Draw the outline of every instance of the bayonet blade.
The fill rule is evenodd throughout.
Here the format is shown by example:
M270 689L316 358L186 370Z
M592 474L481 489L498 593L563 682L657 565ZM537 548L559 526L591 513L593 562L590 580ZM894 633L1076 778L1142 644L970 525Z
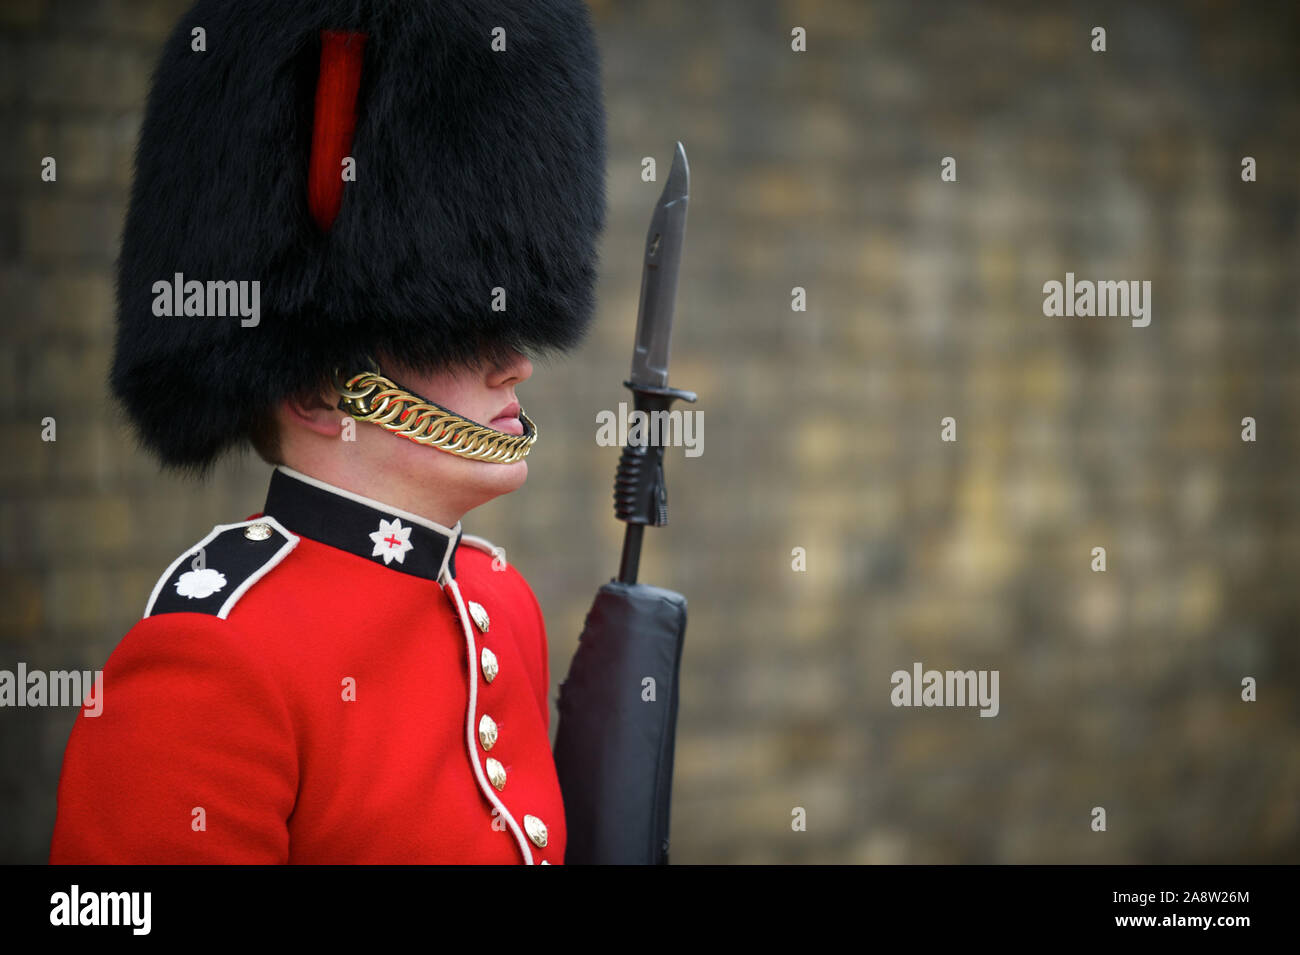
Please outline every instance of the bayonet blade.
M677 285L684 239L689 195L689 167L683 145L677 141L671 169L648 229L643 267L643 277L637 323L635 350L631 366L631 384L640 386L667 387L670 346Z

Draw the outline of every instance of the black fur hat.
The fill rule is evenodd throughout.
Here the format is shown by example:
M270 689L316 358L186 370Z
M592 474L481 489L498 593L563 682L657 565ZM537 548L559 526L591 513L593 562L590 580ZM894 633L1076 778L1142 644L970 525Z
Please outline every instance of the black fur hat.
M118 327L111 383L147 446L168 465L201 470L245 436L278 400L315 386L334 368L361 370L366 356L389 355L427 371L488 357L511 347L532 355L571 347L581 339L592 315L597 241L605 219L605 133L598 58L587 10L580 0L199 0L180 22L163 49L142 126L118 272ZM336 212L308 200L314 138L322 139L317 99L327 98L322 48L324 30L362 35L359 88L330 109L356 115L349 148L356 181L343 181ZM257 315L171 314L191 283L237 282L260 283ZM212 312L227 299L221 288L192 298ZM493 310L496 288L505 290L505 310ZM181 297L167 285L183 275Z

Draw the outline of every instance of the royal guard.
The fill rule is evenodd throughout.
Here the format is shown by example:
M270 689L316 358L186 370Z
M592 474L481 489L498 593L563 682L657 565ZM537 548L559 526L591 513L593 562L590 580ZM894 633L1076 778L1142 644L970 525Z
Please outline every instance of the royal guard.
M274 467L263 511L201 533L140 598L143 614L105 664L103 714L79 714L65 753L50 861L60 863L561 863L566 855L566 813L548 738L550 678L543 616L528 584L497 547L461 530L468 511L523 484L537 430L518 402L534 356L575 346L592 318L597 239L604 223L604 123L597 54L586 8L577 0L235 3L199 0L165 44L143 122L118 274L118 327L111 382L143 445L169 467L203 473L222 453L248 442Z

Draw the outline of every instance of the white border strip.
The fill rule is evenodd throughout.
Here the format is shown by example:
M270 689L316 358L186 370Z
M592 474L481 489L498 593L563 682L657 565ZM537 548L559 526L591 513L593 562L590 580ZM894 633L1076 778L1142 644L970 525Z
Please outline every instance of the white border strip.
M257 523L266 523L288 538L276 553L229 596L218 614L219 618L226 619L238 599L268 572L281 562L297 545L301 539L287 530L272 517L264 516L232 524L216 525L210 533L195 545L177 557L155 584L145 609L142 619L150 616L162 589L185 559L192 556L221 534L229 530L245 527Z
M291 533L270 516L264 516L248 522L248 524L261 523L268 524L288 538L273 556L243 582L229 597L218 614L219 618L226 619L236 603L250 588L275 567L301 542L299 537Z
M464 543L491 554L494 560L501 559L503 563L508 564L504 557L504 548L498 546L485 538L474 535L466 534L462 534L461 541Z

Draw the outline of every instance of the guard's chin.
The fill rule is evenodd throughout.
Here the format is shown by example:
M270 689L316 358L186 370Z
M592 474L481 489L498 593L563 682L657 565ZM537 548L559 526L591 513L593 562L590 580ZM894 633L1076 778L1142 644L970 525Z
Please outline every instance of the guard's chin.
M525 483L528 473L528 464L525 459L509 464L502 464L478 461L468 462L474 465L473 481L486 493L494 497L515 491Z

